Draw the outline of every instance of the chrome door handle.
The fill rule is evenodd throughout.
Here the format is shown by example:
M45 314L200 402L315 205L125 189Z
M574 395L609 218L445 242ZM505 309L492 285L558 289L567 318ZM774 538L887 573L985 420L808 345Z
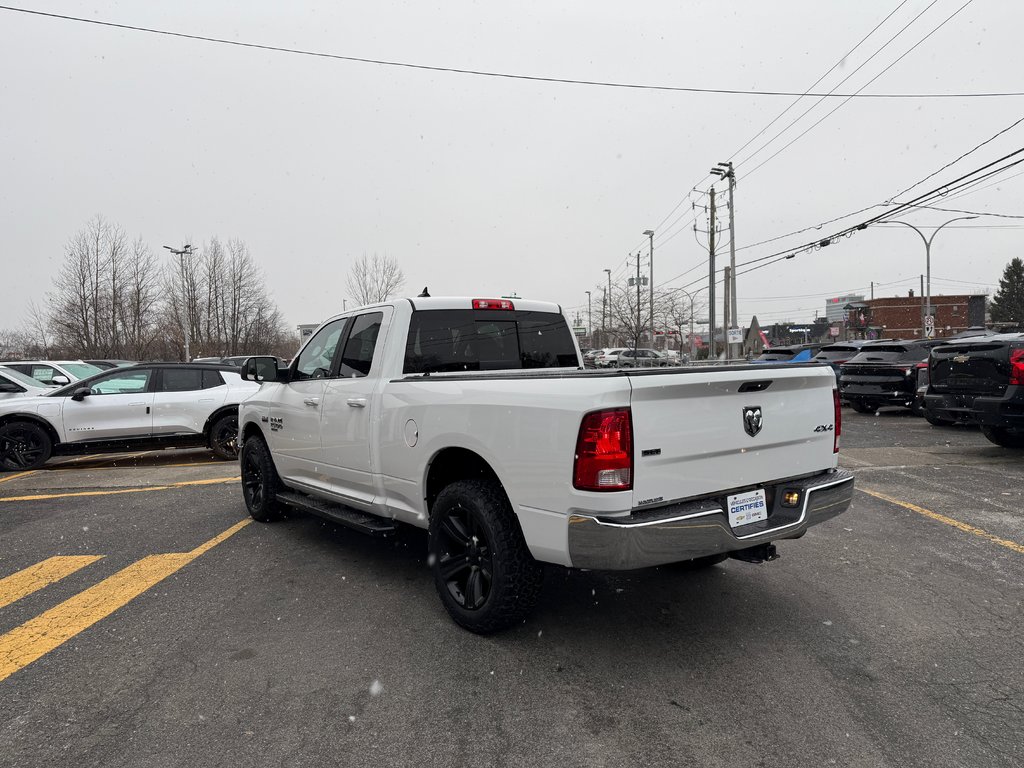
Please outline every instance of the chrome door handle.
M307 398L303 401L306 406L315 407L319 406L319 398Z
M366 399L353 397L347 399L347 403L350 407L363 408L366 406Z

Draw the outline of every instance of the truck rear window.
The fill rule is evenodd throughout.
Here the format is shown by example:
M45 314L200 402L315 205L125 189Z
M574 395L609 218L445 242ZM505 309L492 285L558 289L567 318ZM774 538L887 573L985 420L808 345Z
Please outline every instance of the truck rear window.
M413 313L410 324L403 372L408 374L566 367L579 367L577 353L567 324L561 314L523 311L461 310L421 310Z

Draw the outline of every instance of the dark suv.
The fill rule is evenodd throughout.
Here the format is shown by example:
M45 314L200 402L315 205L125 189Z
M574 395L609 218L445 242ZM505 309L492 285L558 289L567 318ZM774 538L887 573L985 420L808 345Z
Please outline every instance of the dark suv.
M870 413L883 406L894 406L913 407L917 388L917 368L928 360L929 350L942 342L938 340L905 340L907 341L877 342L865 347L840 368L839 381L840 397L860 413Z
M1013 333L962 340L941 345L932 350L930 361L930 383L924 399L926 416L932 424L962 422L979 424L986 438L999 445L1011 448L1024 448L1024 334Z

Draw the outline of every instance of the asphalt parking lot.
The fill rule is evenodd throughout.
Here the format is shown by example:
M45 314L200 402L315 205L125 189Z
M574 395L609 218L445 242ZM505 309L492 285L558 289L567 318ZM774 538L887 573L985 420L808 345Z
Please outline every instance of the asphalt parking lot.
M1024 592L1024 455L992 446L974 429L937 428L896 409L868 417L845 410L842 463L859 475L854 507L797 541L779 542L780 560L759 566L732 561L699 573L670 567L619 574L549 569L540 607L520 628L494 637L480 638L456 628L439 604L424 560L425 536L413 530L389 540L372 540L301 514L274 525L248 524L233 463L215 462L203 450L64 459L36 472L0 475L0 762L5 766L395 765L720 766L1011 766L1024 764L1024 641L1019 630Z

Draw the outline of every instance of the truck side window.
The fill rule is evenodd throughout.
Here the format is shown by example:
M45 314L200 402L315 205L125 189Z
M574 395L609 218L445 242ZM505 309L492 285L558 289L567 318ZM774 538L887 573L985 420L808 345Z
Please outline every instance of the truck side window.
M383 314L378 312L357 316L354 321L343 351L339 372L339 376L345 378L366 377L370 371L377 341L383 318Z
M297 359L295 372L293 380L301 380L321 378L325 378L330 375L331 365L346 322L346 318L341 318L330 323L323 327L305 346Z

